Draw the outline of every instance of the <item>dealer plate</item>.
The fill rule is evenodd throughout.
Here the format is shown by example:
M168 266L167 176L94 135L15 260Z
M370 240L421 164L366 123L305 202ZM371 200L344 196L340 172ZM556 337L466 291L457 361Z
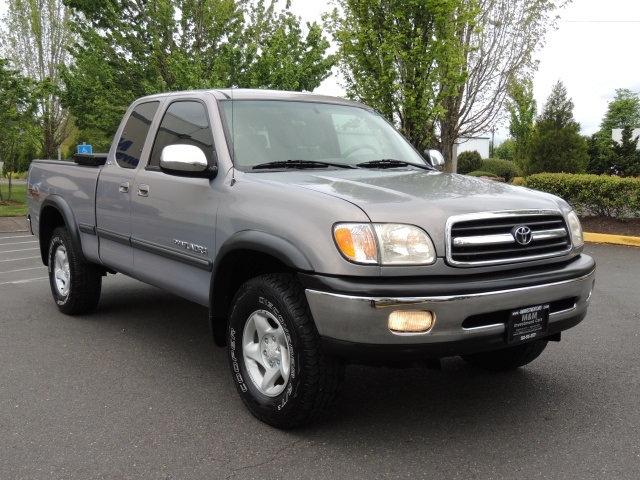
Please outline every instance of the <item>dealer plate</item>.
M507 330L507 340L509 344L533 340L544 335L547 331L550 306L548 303L541 305L524 307L511 312Z

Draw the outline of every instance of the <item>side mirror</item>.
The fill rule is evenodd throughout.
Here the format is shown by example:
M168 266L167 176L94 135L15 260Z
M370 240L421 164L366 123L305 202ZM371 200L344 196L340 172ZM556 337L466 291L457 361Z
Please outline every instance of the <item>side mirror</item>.
M445 163L444 157L440 151L433 149L425 150L424 153L425 156L430 162L433 167L442 167Z
M161 153L160 162L160 168L167 173L177 175L195 177L201 177L214 178L217 173L217 166L209 166L205 153L197 146L185 144L175 144L164 147Z

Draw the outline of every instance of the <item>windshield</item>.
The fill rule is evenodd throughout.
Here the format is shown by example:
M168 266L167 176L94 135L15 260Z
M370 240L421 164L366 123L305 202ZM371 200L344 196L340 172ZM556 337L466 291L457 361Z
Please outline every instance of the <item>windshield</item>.
M310 168L338 168L343 165L355 167L370 162L385 160L388 167L390 161L396 161L396 166L416 165L424 168L426 163L411 145L388 123L378 114L360 107L308 102L288 101L236 100L223 102L223 112L233 143L236 167L245 171L266 171L265 166L278 168L299 167L304 164Z

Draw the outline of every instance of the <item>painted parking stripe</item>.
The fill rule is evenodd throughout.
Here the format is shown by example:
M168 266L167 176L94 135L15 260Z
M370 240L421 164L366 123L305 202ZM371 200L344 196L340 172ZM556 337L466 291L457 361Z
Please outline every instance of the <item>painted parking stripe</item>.
M0 251L0 254L9 253L13 253L26 251L35 250L39 250L39 248L30 248L28 249L24 249L5 251Z
M0 243L0 247L4 246L15 245L24 245L34 243L38 243L38 241L21 241L23 242L7 243Z
M39 277L37 278L29 279L16 281L6 282L4 282L0 283L0 286L4 285L19 284L29 283L42 280L46 280L50 277Z
M33 238L33 235L8 235L6 236L0 236L0 239L7 239L24 238Z
M43 266L39 266L37 267L25 268L21 269L6 271L0 272L0 274L5 274L21 272L26 271L47 268Z
M0 260L0 263L7 262L19 261L24 260L36 259L40 259L42 257L38 256L34 256L32 257L28 257L18 258L12 259Z

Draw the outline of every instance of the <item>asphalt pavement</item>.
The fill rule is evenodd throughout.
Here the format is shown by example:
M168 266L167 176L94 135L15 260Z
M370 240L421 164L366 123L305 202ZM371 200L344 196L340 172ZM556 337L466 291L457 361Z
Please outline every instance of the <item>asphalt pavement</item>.
M587 244L586 252L596 258L598 269L595 294L586 320L564 334L562 343L552 343L537 361L513 373L486 373L455 358L445 360L441 371L350 366L339 402L327 416L312 425L292 431L279 431L257 421L246 411L232 383L225 351L214 346L208 336L207 309L120 275L106 277L98 310L89 316L71 317L61 314L54 305L35 237L23 232L0 234L0 479L82 479L105 478L166 479L308 479L419 479L638 479L640 463L640 248Z

